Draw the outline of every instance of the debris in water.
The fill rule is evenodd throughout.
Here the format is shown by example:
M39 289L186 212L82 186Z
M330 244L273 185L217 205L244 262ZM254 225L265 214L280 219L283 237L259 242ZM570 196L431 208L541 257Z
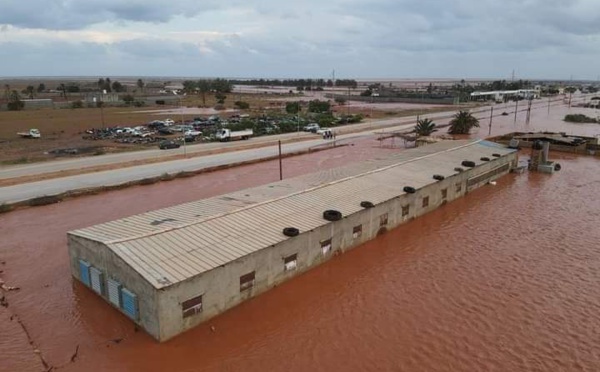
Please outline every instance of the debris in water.
M9 286L5 285L5 283L4 281L0 279L0 288L5 291L13 291L21 289L19 287Z
M72 364L74 362L78 355L79 345L77 345L76 349L73 355L72 355L70 360Z

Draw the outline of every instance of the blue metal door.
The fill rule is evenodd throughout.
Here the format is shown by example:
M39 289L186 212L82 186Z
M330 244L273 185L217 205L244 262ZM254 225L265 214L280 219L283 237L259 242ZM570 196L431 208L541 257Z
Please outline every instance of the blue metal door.
M80 279L87 287L91 286L90 275L90 264L83 260L79 260L80 275Z
M122 307L124 312L132 319L137 320L138 316L137 296L128 290L123 288L121 292L122 296Z

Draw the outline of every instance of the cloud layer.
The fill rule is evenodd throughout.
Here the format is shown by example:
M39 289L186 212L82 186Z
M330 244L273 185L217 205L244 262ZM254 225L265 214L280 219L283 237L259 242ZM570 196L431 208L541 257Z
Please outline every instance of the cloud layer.
M565 78L596 79L595 61L600 57L600 1L593 0L305 0L299 3L270 0L239 1L217 0L173 0L167 3L154 0L30 0L26 1L0 0L0 76L65 75L146 75L264 77L326 77L335 68L339 75L349 77L507 77L514 68L523 78Z

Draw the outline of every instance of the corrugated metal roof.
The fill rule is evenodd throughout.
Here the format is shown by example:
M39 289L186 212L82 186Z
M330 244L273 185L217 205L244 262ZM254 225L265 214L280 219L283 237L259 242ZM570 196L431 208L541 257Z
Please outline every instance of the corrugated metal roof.
M287 239L281 232L284 227L295 226L304 232L329 223L321 217L325 209L338 209L346 216L361 210L360 201L367 200L377 204L403 194L402 188L409 185L418 188L434 183L433 174L451 176L463 160L470 160L479 165L483 156L492 157L492 153L507 154L514 151L490 142L465 140L461 141L448 141L404 151L385 158L367 161L349 166L307 175L254 188L150 212L74 231L71 234L104 243L158 289L210 270L226 263Z

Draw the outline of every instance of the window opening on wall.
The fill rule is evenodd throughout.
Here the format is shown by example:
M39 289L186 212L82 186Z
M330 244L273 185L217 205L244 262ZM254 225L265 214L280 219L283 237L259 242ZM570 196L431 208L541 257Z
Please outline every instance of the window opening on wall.
M182 303L182 310L183 318L185 318L199 313L202 312L202 301L203 297L204 296L200 295L198 296L190 299L183 302Z
M380 226L386 226L388 223L388 213L386 213L380 216Z
M445 188L441 190L441 193L442 199L446 199L447 197L447 188Z
M422 207L425 208L429 206L429 197L427 196L423 198L422 203Z
M328 239L324 241L321 241L321 245L322 253L323 255L327 255L331 250L332 246L332 240L330 239Z
M255 273L254 271L252 272L244 275L240 277L240 292L251 288L254 286L255 277Z
M455 185L455 189L456 193L461 193L462 191L462 184L460 183L456 183Z
M362 236L362 223L361 225L355 226L353 229L353 239L356 239Z
M410 206L408 205L404 205L406 206L402 206L402 217L404 217L408 216L410 211Z
M284 258L284 271L291 271L296 269L297 267L297 254L294 254Z

